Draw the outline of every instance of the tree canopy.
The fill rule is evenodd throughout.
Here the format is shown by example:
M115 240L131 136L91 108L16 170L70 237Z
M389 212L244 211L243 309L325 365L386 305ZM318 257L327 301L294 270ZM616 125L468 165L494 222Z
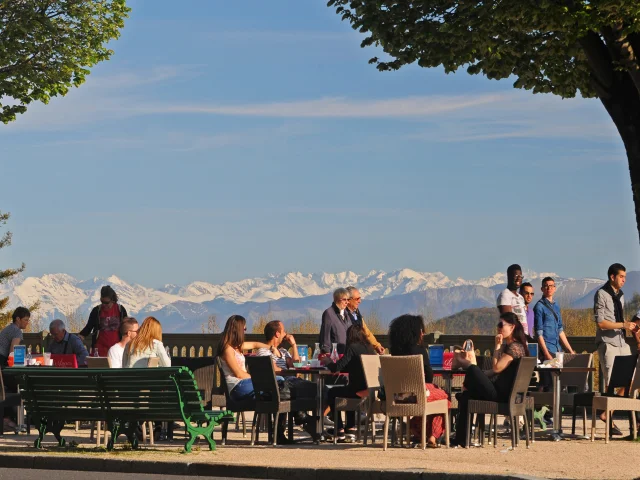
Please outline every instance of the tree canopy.
M371 58L380 71L395 70L415 62L422 67L443 66L447 74L464 67L471 74L483 74L492 79L515 78L514 87L527 89L537 93L551 93L566 98L578 95L599 98L617 127L627 152L638 229L640 234L640 1L636 0L329 0L327 4L355 29L368 35L362 42L362 47L378 45L389 58Z
M632 73L640 90L640 71L636 52L640 52L640 3L636 0L564 0L495 0L491 1L439 0L330 0L328 4L357 30L369 34L361 46L378 45L392 58L388 61L372 58L379 70L394 70L415 62L422 67L443 66L447 73L466 66L469 74L484 73L489 79L501 79L516 76L514 87L529 89L537 93L552 93L565 97L574 97L578 92L587 97L597 96L599 86L592 84L591 67L601 67L596 78L605 88L609 83L605 70L608 65L599 65L595 59L590 63L590 58L599 54L610 59L611 66ZM608 47L608 52L597 50Z
M0 121L7 123L16 119L16 115L24 113L31 102L36 101L47 103L51 97L66 94L71 87L81 85L90 72L89 68L102 61L109 59L113 52L106 47L109 41L118 37L130 10L126 5L126 0L0 0Z

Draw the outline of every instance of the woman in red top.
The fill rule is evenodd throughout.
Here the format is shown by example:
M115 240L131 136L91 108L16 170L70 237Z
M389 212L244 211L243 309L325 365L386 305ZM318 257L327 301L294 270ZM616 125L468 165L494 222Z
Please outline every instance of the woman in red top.
M89 334L93 334L92 343L92 350L97 349L99 356L106 357L110 348L120 340L119 335L119 328L122 321L127 315L126 309L117 303L118 299L116 292L109 286L104 286L101 290L100 295L101 305L94 307L90 314L87 324L79 334L82 339Z

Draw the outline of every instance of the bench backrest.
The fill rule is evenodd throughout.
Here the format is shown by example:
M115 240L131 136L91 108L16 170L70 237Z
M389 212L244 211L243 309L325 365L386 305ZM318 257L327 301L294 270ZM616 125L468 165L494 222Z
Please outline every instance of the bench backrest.
M200 394L192 373L185 367L166 367L164 368L98 369L18 368L12 369L20 386L27 410L33 415L38 416L65 418L65 414L76 420L100 418L112 419L136 417L141 420L151 419L155 420L176 419L176 412L183 412L186 418L203 411Z

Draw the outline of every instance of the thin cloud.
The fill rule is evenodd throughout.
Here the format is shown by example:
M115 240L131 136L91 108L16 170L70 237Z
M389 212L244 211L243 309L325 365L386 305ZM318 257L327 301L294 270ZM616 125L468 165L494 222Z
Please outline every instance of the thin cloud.
M460 110L479 107L501 101L506 96L502 94L482 94L465 96L420 96L385 99L356 100L345 98L323 98L315 100L231 105L197 105L193 104L181 105L139 105L126 110L130 113L143 115L158 114L208 114L212 115L287 118L409 118L430 117Z

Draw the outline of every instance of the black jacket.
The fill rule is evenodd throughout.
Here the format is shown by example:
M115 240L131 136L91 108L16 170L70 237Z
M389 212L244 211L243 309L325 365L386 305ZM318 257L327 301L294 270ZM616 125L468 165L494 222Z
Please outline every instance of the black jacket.
M362 355L375 354L375 352L369 344L353 344L346 348L344 356L335 363L328 364L328 368L333 372L344 372L349 374L349 386L356 392L367 389L367 385L360 357Z
M99 313L101 305L98 305L92 309L88 321L86 325L79 333L82 337L86 337L87 335L92 334L92 348L95 346L97 339L99 328ZM120 321L127 317L127 313L126 308L119 304L120 314Z

